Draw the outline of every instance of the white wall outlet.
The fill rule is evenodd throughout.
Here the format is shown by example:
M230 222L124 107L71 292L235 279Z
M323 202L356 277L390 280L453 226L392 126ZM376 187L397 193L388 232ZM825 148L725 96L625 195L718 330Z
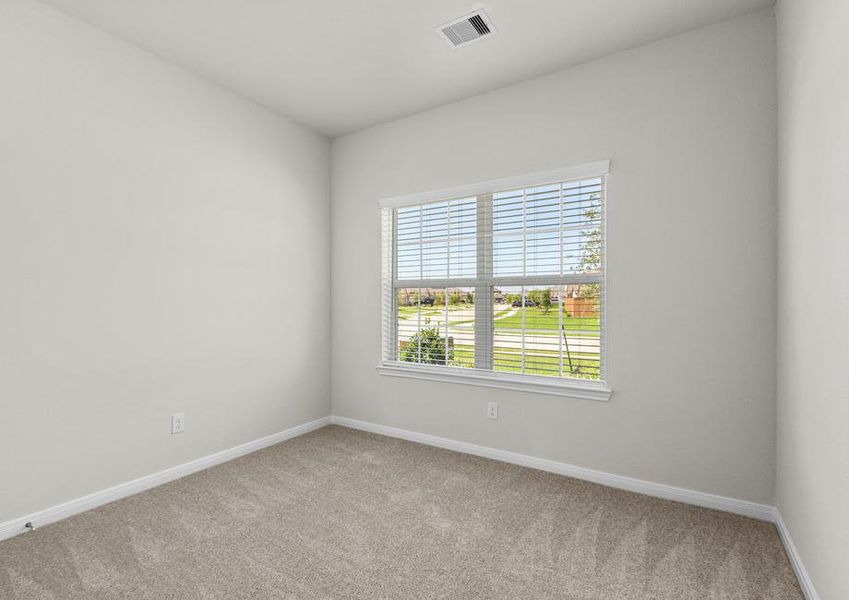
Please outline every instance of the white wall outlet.
M171 422L171 434L178 434L184 432L185 428L185 413L176 413L172 415Z
M498 402L487 402L487 416L489 419L498 420Z

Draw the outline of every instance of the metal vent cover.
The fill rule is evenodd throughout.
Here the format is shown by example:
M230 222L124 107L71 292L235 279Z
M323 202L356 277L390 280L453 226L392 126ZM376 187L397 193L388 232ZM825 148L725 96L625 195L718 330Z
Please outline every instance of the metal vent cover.
M483 10L479 9L462 17L455 19L436 28L437 33L452 47L455 48L468 43L496 33L491 21Z

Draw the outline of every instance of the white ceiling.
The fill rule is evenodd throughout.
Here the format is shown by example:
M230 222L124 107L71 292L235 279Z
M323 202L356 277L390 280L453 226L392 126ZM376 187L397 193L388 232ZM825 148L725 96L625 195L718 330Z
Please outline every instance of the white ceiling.
M46 0L50 5L187 68L327 135L335 136L377 124L691 29L772 5L774 0L490 0L477 4L462 0ZM483 6L499 34L454 50L436 35L434 27Z

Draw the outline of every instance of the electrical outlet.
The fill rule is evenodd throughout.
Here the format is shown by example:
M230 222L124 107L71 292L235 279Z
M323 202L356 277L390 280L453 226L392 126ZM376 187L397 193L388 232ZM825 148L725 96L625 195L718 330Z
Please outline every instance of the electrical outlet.
M171 422L171 434L178 434L184 432L185 428L185 413L176 413L172 415Z
M487 402L487 416L489 419L498 420L498 402Z

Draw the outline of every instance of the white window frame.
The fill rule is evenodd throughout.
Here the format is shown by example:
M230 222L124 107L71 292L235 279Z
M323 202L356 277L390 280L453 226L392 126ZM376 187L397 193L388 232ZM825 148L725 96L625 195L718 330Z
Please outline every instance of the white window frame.
M394 223L386 216L395 212L383 210L476 196L478 200L478 230L491 230L492 208L492 194L501 191L600 177L606 178L610 170L610 160L604 160L567 168L459 186L453 188L387 198L380 201L382 224L381 230L383 249L381 281L382 309L382 356L376 370L382 375L456 383L593 400L608 401L613 391L606 385L609 378L606 358L609 347L606 323L608 311L606 304L607 282L606 255L607 236L603 234L602 271L600 275L584 275L493 277L492 244L478 235L477 273L475 278L454 278L405 281L396 279ZM384 359L393 355L396 342L395 289L399 287L475 288L475 320L481 322L492 319L493 311L490 289L495 286L550 284L555 279L558 285L589 282L601 284L600 380L585 380L491 371L493 327L476 327L475 332L475 369L416 364ZM602 205L602 227L606 227L606 185L605 200Z

